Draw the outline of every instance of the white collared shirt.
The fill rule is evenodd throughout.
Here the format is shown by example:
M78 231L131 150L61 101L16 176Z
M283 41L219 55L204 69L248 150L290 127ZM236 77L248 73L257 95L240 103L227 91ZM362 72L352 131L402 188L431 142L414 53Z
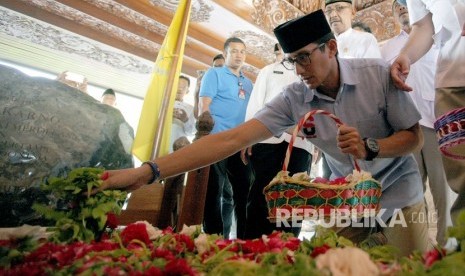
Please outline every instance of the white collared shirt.
M289 84L301 81L295 73L294 70L287 70L281 63L278 62L268 65L261 69L258 75L248 103L245 120L249 120L272 99L283 91L283 88ZM311 153L313 152L313 145L308 140L298 136L294 142L294 146L305 150ZM261 142L261 143L276 144L280 143L284 140L289 142L291 138L291 135L287 133L283 133L280 137L272 137Z
M465 87L465 37L461 36L462 29L465 22L465 0L407 0L409 11L410 22L412 25L423 18L429 13L432 13L435 32L433 38L435 42L440 48L440 52L437 65L435 84L435 88L456 87Z
M381 58L381 54L379 48L376 38L370 33L359 31L350 28L337 36L336 37L338 48L339 57L346 58Z
M194 107L189 103L183 102L176 100L173 107L174 110L179 109L183 110L187 114L188 121L185 123L180 120L176 118L173 118L172 122L171 135L171 139L169 151L171 152L173 151L172 146L175 141L179 138L183 136L190 138L194 134L195 130L195 119L193 111Z
M438 47L434 46L420 59L411 66L409 74L406 83L414 89L408 93L411 97L422 117L419 123L425 127L434 128L435 117L434 110L434 101L435 95L434 80L436 69L436 63L439 52ZM392 64L406 43L409 37L408 33L402 30L400 34L392 38L385 43L381 49L381 53L384 59L391 64Z

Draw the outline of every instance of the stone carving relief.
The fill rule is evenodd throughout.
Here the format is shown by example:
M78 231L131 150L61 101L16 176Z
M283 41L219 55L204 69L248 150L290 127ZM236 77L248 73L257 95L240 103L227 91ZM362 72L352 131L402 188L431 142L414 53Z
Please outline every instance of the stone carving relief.
M63 30L25 16L4 8L0 7L0 32L10 36L25 40L40 45L53 49L85 57L98 62L106 64L118 69L144 74L148 74L152 71L152 67L149 62L145 62L141 59L127 54L123 54L107 50L101 47L100 43L70 33Z
M274 53L273 55L274 44L277 42L268 38L267 36L261 35L251 31L236 31L231 35L237 37L241 39L246 43L247 47L247 53L253 55L261 57L266 61L264 62L270 63L274 62Z
M143 74L151 72L152 66L151 62L117 50L113 51L100 43L80 36L4 8L0 7L0 32L15 37L54 49L82 56L109 65L115 68ZM251 0L250 15L254 24L273 37L250 31L236 31L235 35L242 38L248 46L248 53L257 57L267 63L274 62L273 47L275 42L272 30L278 25L292 19L320 8L324 4L324 0ZM82 27L105 33L130 45L134 45L150 52L159 51L161 45L137 35L73 8L55 0L18 0L29 6L43 10L75 22L79 22ZM398 30L391 13L391 0L353 0L358 11L354 20L366 23L372 30L379 42L386 40L397 34ZM127 7L119 1L81 0L101 10L121 18L144 28L148 31L165 36L167 32L167 26L157 22L156 18L150 18ZM208 22L215 8L211 0L192 0L192 6L191 21L200 22ZM151 5L175 12L180 0L148 0L147 2ZM250 65L247 71L254 72L258 70ZM187 44L196 42L188 37Z
M392 0L353 0L352 2L357 12L354 18L354 22L362 22L368 25L379 42L384 41L394 36L398 33L399 29L392 16ZM287 1L298 9L305 13L308 13L324 7L324 0L285 0Z
M288 2L284 0L253 0L253 4L254 10L251 15L253 19L255 24L267 32L272 33L273 29L280 24L297 17L303 15L303 12Z
M155 33L158 33L164 36L167 31L167 27L148 17L135 11L130 9L125 6L113 1L89 0L81 0L87 2L100 9L131 22L143 27L145 29Z
M207 22L210 18L210 14L213 10L212 5L207 4L205 0L192 0L191 14L190 21L193 22ZM179 3L179 0L150 0L150 3L155 6L159 6L171 11L173 13L175 12L177 7Z
M396 23L392 15L391 4L393 2L385 1L380 3L376 4L357 12L353 22L361 21L368 25L379 42L382 42L393 37L399 33L399 27Z
M323 9L324 7L324 0L285 0L287 1L291 4L305 13L309 13L314 11L318 9ZM370 7L377 4L386 1L384 0L352 0L352 3L356 11L359 11Z
M352 1L354 8L355 6L356 11L359 11L370 7L383 2L386 0L354 0ZM387 2L389 2L388 0Z
M287 0L288 2L306 14L307 14L322 8L324 5L324 0Z
M79 22L84 27L96 30L102 32L133 45L137 45L142 48L148 51L159 50L160 46L157 44L122 29L111 25L103 21L74 9L70 7L53 0L19 0L27 3L26 4L35 6L43 10L49 11L50 13L55 14L75 22Z

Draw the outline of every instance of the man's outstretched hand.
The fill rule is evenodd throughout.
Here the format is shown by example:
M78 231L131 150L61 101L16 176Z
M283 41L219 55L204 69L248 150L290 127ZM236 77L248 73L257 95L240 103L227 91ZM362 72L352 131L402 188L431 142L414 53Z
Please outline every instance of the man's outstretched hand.
M151 175L151 170L149 166L142 166L138 168L123 169L121 170L112 170L106 171L102 174L101 178L103 181L103 183L98 190L115 189L128 191L128 192L136 190L143 186L147 184ZM94 191L93 193L98 192Z

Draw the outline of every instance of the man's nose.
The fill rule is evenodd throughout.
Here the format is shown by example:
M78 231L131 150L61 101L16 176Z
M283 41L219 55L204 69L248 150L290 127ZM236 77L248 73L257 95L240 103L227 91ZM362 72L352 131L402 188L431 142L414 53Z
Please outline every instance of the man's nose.
M305 72L305 66L300 65L299 63L295 63L295 72L298 76L299 75L304 72Z

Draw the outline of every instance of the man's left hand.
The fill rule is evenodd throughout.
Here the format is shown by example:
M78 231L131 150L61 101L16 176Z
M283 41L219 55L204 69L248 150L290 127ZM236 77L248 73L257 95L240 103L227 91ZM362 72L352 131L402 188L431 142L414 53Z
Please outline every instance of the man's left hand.
M340 125L337 136L337 145L340 150L344 153L353 155L357 159L365 159L366 153L364 143L357 129L346 125Z
M242 161L244 165L247 165L248 163L248 157L252 155L252 147L247 147L249 148L243 149L242 148L241 152L240 156Z
M179 109L177 108L175 109L174 109L173 113L173 117L178 119L184 123L186 123L188 120L187 114L183 109Z

